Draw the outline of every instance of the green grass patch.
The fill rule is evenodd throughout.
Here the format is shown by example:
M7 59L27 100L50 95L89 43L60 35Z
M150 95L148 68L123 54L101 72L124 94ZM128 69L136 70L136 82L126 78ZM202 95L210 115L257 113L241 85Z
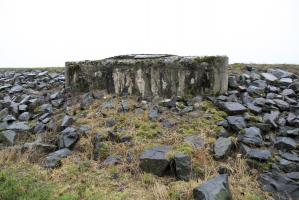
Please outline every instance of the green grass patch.
M54 197L56 189L56 185L51 182L43 180L43 178L38 176L38 172L32 169L29 170L25 168L20 168L16 169L2 169L0 173L0 199L3 200L53 200L51 199L65 200L74 199L72 195L67 194L63 196L58 197Z

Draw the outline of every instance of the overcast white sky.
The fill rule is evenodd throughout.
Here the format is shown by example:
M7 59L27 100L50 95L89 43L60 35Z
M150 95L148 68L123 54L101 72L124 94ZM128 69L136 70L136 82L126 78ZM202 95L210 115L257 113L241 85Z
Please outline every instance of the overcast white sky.
M238 62L271 63L299 63L299 0L293 0L0 0L0 67L60 66L64 66L65 61L99 59L121 54L142 53L163 53L183 55L228 55L231 63Z

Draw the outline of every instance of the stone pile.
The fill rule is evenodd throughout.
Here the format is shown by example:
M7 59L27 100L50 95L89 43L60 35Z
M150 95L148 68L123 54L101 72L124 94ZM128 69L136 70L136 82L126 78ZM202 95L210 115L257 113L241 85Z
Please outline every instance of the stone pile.
M161 117L164 111L176 113L177 119L187 114L195 118L202 114L199 104L205 98L213 102L215 106L227 113L226 119L216 124L223 129L218 134L211 153L216 160L224 161L233 155L242 156L246 158L250 167L256 168L262 172L259 180L264 190L271 192L276 199L299 199L299 105L298 101L299 89L299 80L297 75L280 69L272 69L262 72L248 66L246 71L242 74L229 75L228 82L229 89L225 94L215 97L206 97L196 96L192 98L185 98L178 96L168 99L157 97L151 99L137 98L135 106L131 106L127 97L104 99L102 95L91 91L83 94L79 107L83 110L88 109L97 98L105 101L99 106L96 115L106 115L103 126L109 130L107 136L98 132L92 140L93 148L92 159L99 162L101 166L117 165L126 162L132 162L132 152L127 152L127 156L109 155L105 150L108 144L113 144L123 143L127 145L134 145L133 138L117 127L119 121L105 112L114 109L118 113L124 113L131 112L135 115L146 114L151 122L160 123L162 127L169 129L176 128L176 120ZM89 127L76 125L76 119L68 110L72 104L64 86L65 81L63 73L57 73L40 70L18 72L14 71L0 72L0 149L15 145L20 145L23 151L33 151L44 156L43 167L52 169L61 166L61 160L73 154L76 146L81 137L90 131ZM140 153L138 162L141 170L159 176L171 176L179 180L188 181L196 176L193 170L192 158L189 154L177 151L170 144L157 146L147 149ZM233 199L229 186L229 176L226 169L219 170L219 175L209 180L193 190L194 199ZM197 134L183 136L183 140L196 150L207 148L204 140ZM45 139L43 134L50 131L57 133L57 137L53 141ZM149 131L147 137L153 138L158 137L157 133ZM31 134L38 135L37 140L28 142ZM61 116L58 122L57 116Z
M66 115L63 120L61 125L59 125L54 117L56 113L62 111L67 102L64 87L65 80L63 72L51 72L44 70L24 70L22 71L12 71L0 72L0 148L4 148L8 146L17 145L21 145L23 150L29 150L40 153L45 155L51 153L46 157L44 166L48 168L53 168L59 165L61 159L70 155L71 151L69 150L78 138L76 131L68 127L72 124L73 119ZM49 131L55 131L58 130L62 130L60 138L59 145L46 143L42 140L42 133ZM23 143L30 137L31 133L40 135L36 141L28 143Z
M299 186L298 182L299 178L299 109L299 81L298 76L289 72L279 69L268 69L267 72L261 72L253 68L248 66L246 71L242 74L229 76L229 91L224 95L210 98L214 103L217 106L228 114L226 120L218 124L225 128L221 131L223 136L217 139L214 148L216 158L224 158L228 156L233 152L231 150L233 145L230 136L237 134L237 150L246 158L251 166L260 169L264 169L265 173L261 175L260 180L263 185L265 191L273 192L275 198L280 199L299 199Z

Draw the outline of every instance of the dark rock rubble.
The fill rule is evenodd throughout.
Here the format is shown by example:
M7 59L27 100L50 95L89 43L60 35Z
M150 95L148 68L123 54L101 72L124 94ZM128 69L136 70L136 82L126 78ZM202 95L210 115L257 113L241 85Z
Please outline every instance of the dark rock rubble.
M97 107L96 115L105 117L104 127L110 130L106 136L99 132L92 140L92 159L101 163L101 167L114 166L124 162L132 162L131 152L127 152L128 156L110 155L106 152L108 142L127 145L134 145L134 137L125 134L119 120L109 115L109 111L118 108L117 113L131 113L135 115L145 115L151 123L159 123L164 129L175 129L181 116L188 114L193 117L201 115L199 102L204 99L212 102L215 107L227 114L224 120L217 123L220 131L215 136L214 144L209 152L218 162L224 162L236 154L245 158L249 166L256 169L260 172L259 181L263 190L271 193L275 199L299 199L299 80L297 75L281 69L269 69L265 71L258 70L253 67L249 67L242 74L230 74L228 84L229 90L220 96L204 97L199 96L191 98L176 97L169 99L156 98L150 99L137 98L135 107L130 106L128 98L124 97L108 99L102 104ZM76 124L78 115L70 108L74 103L71 94L65 86L65 80L63 72L52 72L44 70L25 70L0 72L0 150L13 146L21 146L22 152L31 151L38 152L42 159L42 166L47 169L53 169L58 167L62 164L62 160L72 155L76 148L76 144L89 134L91 127ZM194 177L192 158L188 153L176 150L170 144L162 145L143 150L137 157L140 171L154 174L161 177L170 176L178 180L188 181ZM219 175L194 188L193 195L195 199L233 199L229 186L229 172L223 170ZM201 150L207 148L207 142L197 134L192 132L184 137L182 143L187 144L193 150ZM82 95L79 104L79 109L83 111L89 109L97 99L104 99L103 94L90 91ZM159 128L149 125L147 138L159 137ZM177 114L176 119L161 117L163 112L173 112ZM47 137L47 134L53 132L58 133L53 137ZM30 141L32 135L37 136L35 141ZM83 112L83 119L87 114Z

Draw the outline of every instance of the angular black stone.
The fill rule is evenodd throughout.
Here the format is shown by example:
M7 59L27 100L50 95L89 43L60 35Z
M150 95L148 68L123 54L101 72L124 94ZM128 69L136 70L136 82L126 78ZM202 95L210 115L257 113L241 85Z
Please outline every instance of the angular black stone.
M252 103L248 103L246 104L249 111L255 114L260 114L262 111L262 107L257 106Z
M270 73L261 73L262 76L266 81L273 82L277 81L279 79L277 77Z
M65 115L62 122L61 127L65 128L71 126L74 121L74 120L71 116L67 115Z
M5 144L10 145L14 145L16 141L17 135L18 134L14 131L10 130L5 130L7 131L0 132L0 143L3 142Z
M231 192L229 187L228 176L227 174L223 174L216 177L202 184L200 187L194 188L193 193L194 199L197 200L232 200L232 197Z
M228 157L231 152L233 145L232 139L228 138L221 137L217 139L214 145L214 149L215 157L216 159L220 159Z
M241 152L245 155L245 157L251 158L254 159L261 161L266 161L270 159L271 157L271 152L268 150L263 150L252 148L249 147L243 144L241 144L240 147Z
M170 147L168 146L162 146L160 147L156 147L148 150L143 153L140 158L140 168L144 171L150 173L152 173L158 176L162 176L169 170L170 164L170 163L167 157L167 153L170 151Z
M284 89L281 94L281 95L291 97L296 97L296 92L295 94L294 90L290 89Z
M175 155L171 166L177 179L182 180L188 181L191 177L192 166L191 157L187 155L180 153L179 153L175 154Z
M24 112L22 113L18 116L18 119L21 121L28 121L30 119L31 115L29 112Z
M246 123L244 117L238 116L229 116L228 115L227 120L230 126L233 130L238 131L243 130L241 129L246 128Z
M281 156L285 159L296 162L299 162L299 156L297 154L293 153L283 153Z
M279 113L280 115L279 111L272 111L269 113L265 113L263 117L264 124L265 123L267 123L272 125L272 127L276 128L278 127L277 122L277 121L279 117Z
M152 106L154 107L150 107L148 116L151 121L157 121L159 115L159 111L157 106Z
M79 135L74 128L69 127L62 131L62 132L59 137L59 148L72 148L78 140L79 139Z
M13 123L7 127L8 130L23 131L29 131L30 129L30 128L26 122L15 122Z
M251 128L246 128L242 131L239 133L238 137L238 141L249 145L261 146L263 142L263 140L260 129L256 127L249 127Z
M279 169L280 169L285 172L289 173L290 172L295 172L299 171L299 162L293 162L289 160L283 159L284 158L280 159L278 165Z
M275 199L287 200L290 199L292 200L299 199L299 183L297 183L293 180L285 176L285 175L275 171L271 172L268 172L264 173L260 176L259 180L263 186L262 189L267 192L271 192L274 196Z
M85 93L83 96L81 104L80 102L80 107L81 109L85 109L89 107L94 101L94 96L92 92L87 92L89 93Z
M235 102L224 102L223 104L223 108L225 112L226 112L230 115L233 115L242 114L247 111L246 106L245 108L242 104Z
M280 110L281 111L285 111L289 110L289 106L290 107L288 103L282 100L278 99L274 99L273 101L274 101L276 105Z
M69 149L65 148L64 148L49 154L44 161L43 166L46 168L55 168L60 166L61 164L61 160L64 158L69 157L67 156L71 155L71 151Z
M296 141L294 139L287 137L276 137L276 140L274 144L274 147L281 150L289 150L296 149L297 145Z

